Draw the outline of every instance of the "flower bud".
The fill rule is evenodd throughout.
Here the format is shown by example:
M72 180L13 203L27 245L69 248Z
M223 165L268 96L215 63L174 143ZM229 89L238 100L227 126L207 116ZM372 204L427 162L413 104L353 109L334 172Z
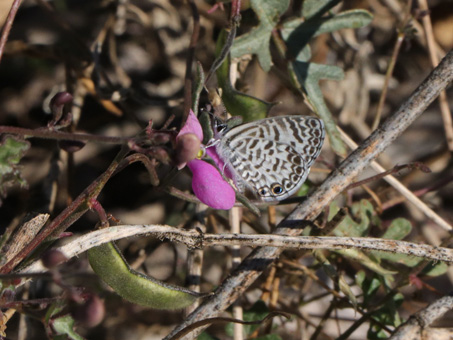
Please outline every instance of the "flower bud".
M92 328L100 324L104 318L105 314L105 306L103 301L99 297L95 295L91 295L83 304L76 306L72 313L75 320L80 324L84 326Z
M51 99L50 104L50 108L53 115L53 122L57 122L62 118L64 105L69 103L73 101L73 97L70 93L66 92L59 92Z
M45 267L50 269L55 267L62 263L67 261L68 260L66 256L60 251L55 249L51 249L46 252L43 255L41 259L43 264Z
M179 169L183 168L186 164L188 162L196 158L200 150L201 142L199 138L193 133L187 133L178 137L176 145L175 162L178 168Z

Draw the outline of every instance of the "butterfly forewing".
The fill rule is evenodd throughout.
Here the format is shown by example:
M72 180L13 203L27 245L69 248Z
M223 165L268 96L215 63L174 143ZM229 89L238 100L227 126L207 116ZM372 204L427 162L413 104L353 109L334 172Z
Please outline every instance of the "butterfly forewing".
M309 169L320 152L325 135L324 126L321 120L313 117L295 116L281 116L268 118L234 127L221 136L216 146L217 153L224 162L226 167L233 175L235 183L240 191L250 191L256 196L265 201L275 201L284 199L296 192L308 176Z

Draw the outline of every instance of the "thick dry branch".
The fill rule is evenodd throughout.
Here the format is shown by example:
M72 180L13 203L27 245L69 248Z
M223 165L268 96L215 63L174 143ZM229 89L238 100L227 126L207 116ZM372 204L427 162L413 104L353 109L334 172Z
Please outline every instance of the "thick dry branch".
M303 229L291 227L299 224L303 220L312 220L350 183L367 167L399 136L414 122L438 96L440 92L448 86L453 80L453 51L450 51L441 62L400 108L397 112L390 117L376 130L353 152L343 161L340 165L307 200L300 204L286 219L282 221L276 229L274 234L293 236L300 235ZM175 334L192 323L203 319L217 316L232 304L282 252L283 248L269 247L263 247L252 252L224 281L216 291L212 298L206 300L202 304L168 335L167 340ZM201 333L203 329L198 329L182 339L192 339Z
M393 340L416 339L427 339L425 340L434 339L449 338L451 333L447 330L443 330L441 328L430 328L429 326L437 319L443 316L448 311L453 309L453 296L444 296L410 317L408 321L398 327L398 328L395 332L389 339ZM439 332L443 331L443 335ZM443 337L444 334L448 337Z
M124 238L141 235L151 235L160 239L166 239L184 244L191 248L203 248L215 246L242 246L259 247L270 246L285 249L349 249L374 250L416 256L429 260L443 261L453 263L453 249L432 246L401 241L372 238L350 237L324 237L302 236L289 236L266 234L201 234L194 230L186 230L164 225L122 225L94 231L79 237L57 249L68 259L78 255L93 247L112 241ZM21 271L21 273L33 273L42 272L47 270L39 260Z

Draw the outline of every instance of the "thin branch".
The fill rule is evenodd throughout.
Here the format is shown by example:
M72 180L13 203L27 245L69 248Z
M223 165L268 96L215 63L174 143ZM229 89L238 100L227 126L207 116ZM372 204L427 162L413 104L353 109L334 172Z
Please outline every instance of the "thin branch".
M9 126L0 126L0 134L7 133L20 135L26 138L44 138L56 140L60 140L83 141L85 142L90 141L94 141L99 143L103 143L121 145L126 143L136 138L133 137L124 137L106 136L89 134L79 133L72 133L59 131L45 128L43 129L31 129Z
M396 174L405 169L413 170L417 169L423 172L427 173L431 173L431 170L427 166L420 162L414 162L400 165L395 165L392 169L384 171L375 175L356 182L350 184L346 187L345 191L350 190L357 187L364 186L369 183L376 181L389 175ZM353 149L358 148L356 144L353 148Z
M383 178L386 181L405 197L408 201L414 205L421 211L425 214L425 216L447 231L453 230L452 226L429 207L422 201L404 185L393 176L390 175ZM353 148L357 148L357 144L343 131L339 128L342 138L349 147ZM370 164L372 168L379 173L385 172L385 170L380 164L374 161Z
M213 323L217 323L221 322L228 323L232 322L233 323L238 323L242 325L258 325L264 323L268 320L276 316L283 316L288 319L290 318L290 314L282 312L270 312L266 317L261 320L251 321L245 321L233 318L221 317L213 318L202 320L189 326L173 336L170 340L178 340L183 336L188 333L193 329L205 325L209 325Z
M318 189L301 204L285 219L279 225L275 231L276 235L298 236L303 232L303 228L294 228L304 220L312 220L326 207L332 202L334 198L366 168L400 135L418 118L437 97L441 90L445 89L453 79L453 51L450 51L437 67L401 107L397 112L390 117L346 159L340 165L324 182ZM230 274L216 291L214 297L205 301L164 339L169 339L174 334L188 325L203 319L216 316L230 306L237 298L243 294L258 277L282 252L284 248L264 247L254 251L243 261L239 267ZM198 329L183 339L192 339L201 333L203 329Z
M399 31L397 37L390 61L389 62L385 77L385 79L381 95L379 99L378 106L376 112L375 118L372 125L371 130L375 130L378 126L381 120L382 113L384 106L386 98L390 80L393 73L397 58L403 41L404 41L406 34L405 30L410 17L410 13L406 13L406 17L401 25L402 27ZM407 6L407 11L411 12L410 11L411 5L411 0Z
M21 3L21 0L14 0L14 1L9 12L2 30L0 41L0 61L1 61L6 43L15 17Z
M453 151L453 127L452 116L451 112L449 108L446 91L445 90L440 93L439 98L439 106L441 111L447 143L450 152ZM436 45L432 27L431 19L429 14L427 14L422 17L422 21L424 29L427 42L427 45L432 66L435 67L438 65L439 60L436 53ZM419 0L419 5L421 10L429 13L428 5L426 0Z
M453 263L453 249L401 241L376 238L352 237L310 236L290 236L270 234L238 234L234 233L216 234L201 234L195 230L186 230L164 225L121 225L97 230L78 237L65 245L57 249L68 259L79 255L92 248L108 242L139 235L151 235L159 239L167 239L173 242L178 242L195 249L218 246L227 246L272 247L276 249L327 249L331 250L344 249L357 249L369 251L377 251L421 257L425 259ZM19 272L21 273L34 273L48 271L39 260Z

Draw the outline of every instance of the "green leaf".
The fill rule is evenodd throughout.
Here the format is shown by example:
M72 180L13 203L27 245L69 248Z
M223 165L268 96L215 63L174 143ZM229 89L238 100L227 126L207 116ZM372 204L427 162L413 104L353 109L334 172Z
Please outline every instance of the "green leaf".
M268 72L272 64L270 50L270 40L272 32L275 28L280 19L280 17L288 8L290 1L288 0L270 0L266 1L258 0L251 0L251 6L258 17L260 24L249 32L237 38L234 43L231 50L231 57L236 58L246 54L253 54L257 55L260 64L264 71Z
M364 266L373 271L385 277L388 282L394 281L392 275L396 274L399 272L389 270L384 268L377 262L362 252L356 249L347 249L343 250L335 250L335 252L344 256L352 259L360 263Z
M374 274L372 276L368 275L362 269L356 276L356 282L359 287L361 287L363 294L363 304L366 308L375 296L378 291L379 287L381 287L382 283Z
M273 103L268 103L262 100L238 91L232 86L229 75L230 63L230 57L228 56L217 70L216 72L218 84L222 91L222 100L227 110L231 115L243 117L244 123L260 119L265 118L270 110L275 104ZM216 53L219 54L226 39L226 32L223 31L218 40L216 48Z
M402 218L394 219L386 231L382 236L382 238L387 239L400 240L407 236L411 232L412 228L411 222L406 219ZM416 257L403 254L394 254L386 252L378 251L372 251L369 253L377 259L381 260L385 260L396 263L403 264L409 267L413 267L419 264L423 259L419 257Z
M300 197L307 196L311 186L306 182L300 187L300 188L297 192L296 196Z
M338 280L338 284L341 292L347 296L354 307L356 310L357 308L357 299L355 293L351 290L351 286L345 280L343 275L340 275L339 279Z
M44 324L49 337L53 339L60 340L83 340L85 339L74 331L74 324L75 322L71 315L67 314L61 315L62 312L66 306L64 301L58 301L50 306L45 315L44 320Z
M402 218L396 218L396 219L392 221L392 222L386 231L382 236L382 238L386 239L401 240L403 239L411 232L412 228L411 222L409 220Z
M448 265L443 262L438 263L432 262L430 262L421 272L421 274L433 277L442 275L446 273L448 268Z
M303 17L308 20L309 19L316 16L320 16L322 15L340 2L342 0L306 0L303 2L302 15Z
M319 17L309 20L298 18L285 22L281 31L282 36L286 43L290 54L300 61L307 61L309 60L299 55L303 52L305 56L307 51L301 52L307 47L308 43L312 38L324 33L327 33L346 28L354 29L366 26L372 21L373 17L371 13L365 10L350 10L338 14L334 16L321 18Z
M25 180L21 176L19 166L19 162L26 152L30 147L30 143L18 137L10 135L5 135L0 142L0 206L1 204L1 198L5 198L7 194L6 189L14 184L18 184L22 187L27 185Z
M52 322L52 326L53 330L57 333L57 336L54 336L53 339L57 339L62 338L60 339L81 340L85 339L74 331L74 319L69 315L64 315L66 316L59 317L53 320Z
M343 220L333 231L334 235L346 237L362 237L367 236L371 225L371 220L374 213L374 209L371 203L367 200L362 199L360 202L354 203L351 207L351 215L346 216ZM363 265L375 272L385 277L385 280L392 281L393 279L391 275L398 273L384 268L383 268L377 260L373 256L369 256L357 249L347 249L343 250L336 250L335 252L359 262ZM388 255L393 255L395 254L381 253ZM374 252L370 252L370 254L374 254Z
M327 220L330 221L333 219L340 210L340 206L339 208L338 203L335 199L330 205L329 208L328 216Z
M314 250L313 254L317 261L322 264L322 268L332 281L336 282L341 291L347 296L355 309L357 306L357 300L355 294L351 290L349 285L345 281L343 276L338 274L337 270L325 256L322 250Z
M204 84L205 80L205 76L201 65L198 61L197 66L197 71L194 83L195 87L192 96L192 110L197 116L197 113L199 109L199 101L201 92L203 89Z
M370 225L370 219L374 212L374 208L368 200L360 200L362 201L353 204L351 208L351 215L355 217L353 218L349 215L345 217L341 223L334 229L333 233L337 236L360 237L367 236Z
M323 33L335 31L344 28L356 28L364 26L370 23L372 19L372 15L368 12L364 10L353 10L341 13L337 15L325 18L320 16L336 4L336 1L321 0L323 1L305 1L303 11L305 19L298 18L287 22L283 25L282 36L286 43L288 50L288 54L294 57L295 61L288 65L288 71L297 88L303 87L311 104L318 115L324 121L329 138L333 149L336 154L342 157L346 157L347 152L345 146L342 141L331 114L324 100L319 84L320 79L326 79L339 80L343 78L343 71L335 66L319 65L308 62L311 57L311 53L308 44L313 37Z
M203 141L202 141L204 145L207 145L210 140L214 138L214 133L211 124L211 119L210 115L207 111L203 110L201 110L198 115L198 119L202 128L203 134Z
M345 157L347 153L346 148L337 129L331 113L328 108L324 100L322 92L319 86L319 80L324 79L341 80L344 76L343 70L340 68L335 66L295 61L289 65L289 72L293 73L300 85L304 88L310 102L318 115L324 122L332 147L336 154Z
M398 327L401 323L401 319L398 312L398 308L400 307L404 300L404 296L399 293L394 295L391 299L386 302L384 306L374 311L371 316L374 320L378 321L379 323L372 323L368 331L367 339L381 339L388 333L384 333L382 328L378 325L382 324L388 326L394 327Z
M319 263L321 263L322 268L327 275L333 280L331 281L336 281L337 276L338 278L338 273L336 269L327 258L322 250L316 250L312 252L314 257Z

